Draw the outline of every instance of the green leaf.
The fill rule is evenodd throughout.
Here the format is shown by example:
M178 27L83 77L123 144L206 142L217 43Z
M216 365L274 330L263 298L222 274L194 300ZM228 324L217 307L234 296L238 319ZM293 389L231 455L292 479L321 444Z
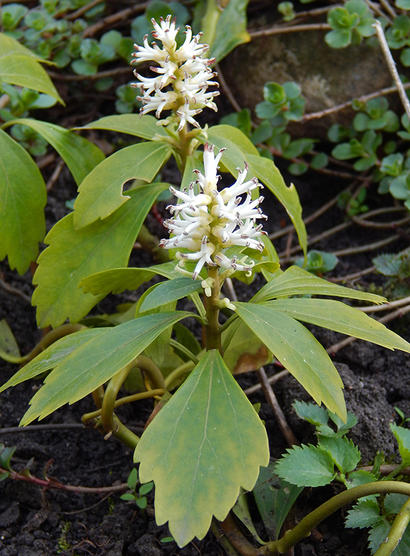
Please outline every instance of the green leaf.
M38 243L43 240L45 232L44 208L46 203L46 187L39 169L25 149L7 135L4 131L0 129L0 150L1 154L0 163L0 260L8 256L9 266L22 274L26 271L30 263L36 259L38 251Z
M267 304L260 304L235 302L236 310L239 316L254 333L264 342L267 347L293 376L297 379L318 404L323 403L343 419L346 420L346 409L342 391L343 385L339 375L328 355L323 347L305 327L284 313L274 310Z
M255 541L261 545L266 544L259 535L255 527L254 522L252 518L248 501L248 496L246 492L241 492L232 510L234 514L241 522L246 528L252 536Z
M393 423L390 423L390 428L392 432L395 437L398 444L400 456L402 460L402 462L405 466L410 465L410 429L405 428L397 425Z
M380 304L386 302L386 298L377 295L337 285L318 277L296 266L292 266L282 273L276 273L275 277L262 287L252 298L252 302L260 302L279 297L286 297L294 295L325 295L362 300Z
M388 536L389 536L392 524L384 516L379 523L370 530L369 535L369 547L372 554L375 554L377 549L382 546ZM407 556L410 552L410 529L408 526L399 543L391 554L391 556Z
M283 312L296 319L352 336L381 345L390 349L400 349L410 353L410 344L395 333L386 328L383 324L370 317L363 312L339 301L323 299L292 298L294 299L280 299L263 304L267 307Z
M275 464L275 471L278 475L289 483L293 484L300 487L314 487L328 485L335 477L333 461L329 455L314 445L295 446L291 449L287 448L287 453Z
M67 403L74 403L92 392L107 381L136 357L155 340L159 334L180 320L191 314L186 312L173 312L171 313L159 313L140 317L114 327L99 329L97 335L84 342L61 361L47 377L43 385L30 401L30 407L23 417L20 424L24 426L36 419L41 419Z
M47 94L64 104L64 103L49 77L47 73L38 61L40 58L34 55L27 49L21 45L13 38L0 32L0 81L36 90Z
M326 437L320 437L319 447L327 451L330 456L341 473L347 473L354 470L360 461L361 457L361 454L359 450L352 441L346 438Z
M155 135L166 137L167 135L163 127L157 125L158 120L154 117L150 115L127 114L106 116L77 129L101 129L134 135L147 140L152 140Z
M133 467L127 479L127 483L128 487L132 490L135 490L138 480L138 473L136 468L134 467Z
M70 354L74 350L81 346L84 342L88 342L92 338L99 335L102 331L99 329L90 329L77 332L64 337L53 343L18 371L0 388L0 392L23 382L37 377L55 367Z
M104 153L95 145L89 141L60 126L51 123L28 118L23 118L7 122L7 125L21 124L29 126L38 133L49 143L54 147L66 163L78 185L85 177L100 161L104 159Z
M155 502L156 522L161 525L168 521L170 532L180 547L185 546L194 537L203 538L209 529L213 515L219 520L223 520L236 501L241 487L247 490L252 489L257 479L260 466L267 465L269 458L267 437L265 429L252 406L232 376L218 352L213 350L205 353L189 377L149 425L136 448L134 460L140 462L140 477L143 482L154 480L156 489Z
M304 249L306 248L306 232L301 215L302 211L296 190L293 185L287 187L279 171L271 160L264 157L260 156L256 148L248 138L239 130L227 125L212 126L208 131L208 141L220 148L227 148L226 152L222 155L221 163L233 176L237 176L238 168L243 168L245 161L249 167L247 177L249 179L256 176L265 186L269 188L278 199L284 206L296 229L301 244Z
M20 353L19 348L12 331L9 326L6 320L2 319L0 322L0 357L7 359L8 356L12 356L14 358L20 358Z
M325 408L321 407L311 402L298 401L293 402L292 406L299 417L316 426L323 425L327 425L328 421L328 414Z
M171 261L163 264L147 267L116 268L96 273L89 276L80 281L80 285L86 293L91 293L94 295L107 295L110 293L120 293L126 290L134 290L144 283L152 279L154 276L159 275L170 279L181 274L175 270L175 262Z
M270 537L276 539L279 537L282 526L288 514L297 498L302 491L304 487L298 487L278 478L274 473L274 464L270 463L268 467L262 467L256 484L252 492L260 515L264 524L266 530Z
M66 216L55 225L44 240L50 245L39 257L39 265L32 281L37 285L33 295L33 304L37 306L37 319L40 327L57 326L68 318L72 321L79 321L103 296L96 296L83 292L79 287L80 280L94 273L127 264L131 250L143 222L156 197L164 188L164 184L150 184L130 192L130 200L107 219L92 224L86 228L76 230L73 225L73 213Z
M128 180L137 179L150 183L171 154L170 148L163 143L149 142L143 142L122 149L113 154L95 167L85 178L79 188L79 194L74 205L74 224L75 228L85 227L99 219L105 219L127 202L130 197L123 194L123 186Z
M351 528L366 528L374 526L375 524L379 522L381 517L378 503L373 499L360 501L351 509L347 512L347 516L345 522L345 526Z
M249 42L250 38L246 28L247 23L246 14L247 5L249 0L231 0L222 7L214 0L207 2L207 8L203 18L201 27L204 33L203 42L210 45L210 58L215 58L217 63L221 60L238 45Z
M385 511L387 515L392 515L399 513L402 507L408 500L408 496L403 494L395 493L388 493L385 497L383 506Z
M293 184L287 187L283 179L281 174L272 161L264 157L250 155L248 159L252 166L253 170L260 181L272 192L285 208L296 230L300 244L304 252L306 252L307 242L306 230L302 218L302 210L297 192Z
M196 291L202 290L201 282L188 277L180 277L160 283L146 296L139 309L141 313L161 306L172 301L178 300Z

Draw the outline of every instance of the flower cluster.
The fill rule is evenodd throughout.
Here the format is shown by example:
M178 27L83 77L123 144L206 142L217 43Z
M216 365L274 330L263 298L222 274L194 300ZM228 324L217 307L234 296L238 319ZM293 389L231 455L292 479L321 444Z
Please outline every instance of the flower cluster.
M256 178L246 181L247 167L239 171L236 182L231 186L218 191L217 184L220 177L217 172L223 149L214 157L214 147L206 144L204 148L204 175L196 169L197 181L190 184L188 190L179 191L171 187L170 189L180 202L173 206L168 207L173 216L170 220L165 221L164 225L168 228L173 237L161 241L160 245L165 248L182 248L192 252L177 252L178 266L182 267L185 261L197 261L193 274L195 280L205 264L222 268L250 272L255 263L245 256L239 260L235 256L230 258L226 252L227 247L237 246L246 247L262 251L265 246L259 237L264 233L261 224L256 225L256 220L267 219L259 207L263 197L252 200L250 193L254 189L262 186ZM245 200L240 196L246 194Z
M147 36L144 37L144 46L135 45L134 59L132 63L156 61L157 66L150 66L151 71L158 75L154 77L145 77L133 70L139 81L131 85L143 91L143 95L137 98L143 103L142 114L154 111L157 118L161 116L162 110L172 110L176 115L179 123L178 130L182 129L188 123L194 126L200 127L194 118L205 107L218 110L212 99L220 93L216 91L206 92L209 86L219 86L212 78L216 75L209 67L215 60L202 57L209 45L200 44L200 34L193 37L191 28L186 26L186 36L183 44L177 49L176 36L179 30L169 14L165 20L161 18L159 24L152 18L154 29L152 36L162 42L162 49L155 42L149 45ZM168 119L160 123L167 124Z

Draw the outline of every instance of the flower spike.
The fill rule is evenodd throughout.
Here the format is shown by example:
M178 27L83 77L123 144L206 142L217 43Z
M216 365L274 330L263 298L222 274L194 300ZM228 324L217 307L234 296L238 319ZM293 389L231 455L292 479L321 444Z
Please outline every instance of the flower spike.
M247 166L239 172L235 183L219 192L216 186L219 180L218 165L225 149L221 149L215 157L213 145L204 144L204 175L199 170L195 170L199 192L195 193L193 182L187 190L179 191L171 186L170 190L177 198L178 204L168 207L173 217L163 223L173 236L169 239L161 239L160 246L168 249L175 248L188 249L189 253L177 251L176 256L179 261L177 268L181 269L186 261L197 261L192 277L197 280L202 269L206 265L250 273L255 263L246 256L240 258L227 256L227 247L238 246L263 251L264 245L260 238L264 234L261 224L256 225L256 221L265 218L259 206L263 198L251 199L250 192L261 185L255 178L245 182ZM239 196L246 193L245 201Z
M219 95L219 91L207 91L208 87L219 85L213 79L216 75L210 67L214 63L214 59L203 58L208 46L200 43L200 34L193 36L191 28L186 26L184 43L177 49L176 37L179 30L176 26L175 20L169 15L165 20L161 18L159 23L152 19L153 28L152 36L163 44L161 49L155 42L150 45L147 36L144 37L143 46L134 45L133 59L131 63L152 62L157 63L149 68L157 77L146 77L141 75L134 70L134 74L139 81L130 84L143 92L137 99L144 103L140 113L145 114L154 111L158 120L163 110L172 110L177 120L179 132L188 124L196 127L200 127L194 118L206 107L216 111L217 107L213 100L215 96ZM161 120L162 125L168 124L169 119Z

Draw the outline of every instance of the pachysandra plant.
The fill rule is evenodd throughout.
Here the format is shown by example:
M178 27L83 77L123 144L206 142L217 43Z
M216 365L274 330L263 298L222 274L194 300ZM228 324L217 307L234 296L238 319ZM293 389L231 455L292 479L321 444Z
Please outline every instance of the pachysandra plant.
M295 187L287 187L271 159L263 158L241 131L228 125L200 126L197 118L204 108L215 109L215 79L211 59L205 58L207 49L187 26L185 39L178 48L176 23L169 18L153 23L156 42L136 46L135 62L152 63L150 77L136 72L142 115L107 116L85 127L127 133L144 139L103 159L82 181L73 211L55 225L46 238L48 246L39 258L33 298L39 325L55 327L33 354L1 390L48 372L41 388L34 394L21 425L44 418L58 408L92 394L97 409L83 416L83 421L135 448L134 462L139 462L141 482L154 481L156 523L167 523L179 547L206 535L213 518L224 521L242 489L252 490L261 468L269 463L268 440L265 427L233 376L238 372L253 370L276 357L319 404L323 403L342 420L346 419L342 380L327 353L301 321L335 330L394 349L409 351L410 344L357 309L333 299L309 297L315 295L383 303L382 297L330 283L294 265L282 272L275 249L263 229L267 217L262 212L261 186L279 198L295 227L302 247L306 253L306 234ZM175 199L168 209L171 217L164 223L170 236L160 241L161 252L169 260L146 268L126 267L137 236L142 237L144 219L158 195L169 188ZM85 315L106 294L135 289L155 276L163 277L123 312L103 318L105 326L95 328ZM115 415L117 406L147 398L155 400L154 416L140 439ZM225 281L235 278L249 284L258 272L267 281L249 301L235 301L222 292ZM161 169L172 155L182 175L180 185L161 182ZM202 331L201 343L181 321L193 318ZM137 385L130 395L118 398L121 387L130 376ZM189 297L193 312L176 310L176 302ZM276 554L276 540L263 548L265 554ZM232 174L225 185L219 185L221 172ZM124 193L123 186L132 179L134 183ZM157 122L150 112L160 118L167 112L166 118Z

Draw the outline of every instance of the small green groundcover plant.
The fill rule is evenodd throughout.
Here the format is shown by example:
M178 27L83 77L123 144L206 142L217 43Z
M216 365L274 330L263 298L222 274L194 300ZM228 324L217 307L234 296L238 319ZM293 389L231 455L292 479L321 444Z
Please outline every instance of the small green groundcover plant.
M67 403L71 404L91 394L97 408L83 417L83 421L133 447L141 484L154 481L156 523L168 523L171 534L180 547L207 534L213 518L224 522L242 490L252 490L262 467L269 464L268 439L264 425L233 376L240 370L252 370L276 358L301 384L318 404L322 403L344 423L347 419L342 380L327 353L301 321L325 327L394 349L410 351L410 344L359 310L334 299L317 298L313 295L384 303L383 297L332 284L295 265L282 272L274 247L262 229L267 217L262 213L260 191L264 186L282 203L294 225L302 247L306 253L306 233L295 186L287 187L272 160L261 156L250 140L238 129L228 125L200 126L196 118L204 108L216 109L214 98L218 92L212 65L214 60L205 57L207 48L188 26L182 39L171 16L154 23L154 42L135 47L134 63L151 63L149 76L136 73L141 115L112 115L87 125L84 129L102 129L131 134L143 139L96 163L82 177L73 211L56 223L44 240L49 245L38 258L33 299L39 326L54 328L29 355L21 358L11 340L1 355L10 361L27 362L0 390L46 375L22 420L22 426L47 416ZM145 268L126 266L137 236L143 241L143 222L154 201L169 188L175 199L168 208L171 217L164 223L171 237L160 241L167 261ZM114 315L87 317L89 312L107 293L135 290L154 277L164 278ZM157 402L145 431L140 439L116 416L117 407L151 397ZM234 278L249 284L258 272L266 282L249 301L236 301L221 291ZM365 495L388 491L410 494L410 486L401 482L369 482ZM299 540L297 533L287 532L285 541L274 540L253 553L276 554ZM182 175L180 186L162 182L161 170L172 156ZM81 152L81 145L70 143L71 133L59 147ZM188 319L201 330L201 342L183 322ZM232 175L218 187L220 172ZM191 310L176 310L178 300L190 300L182 306ZM135 495L141 501L145 489ZM118 398L121 388L129 393Z

